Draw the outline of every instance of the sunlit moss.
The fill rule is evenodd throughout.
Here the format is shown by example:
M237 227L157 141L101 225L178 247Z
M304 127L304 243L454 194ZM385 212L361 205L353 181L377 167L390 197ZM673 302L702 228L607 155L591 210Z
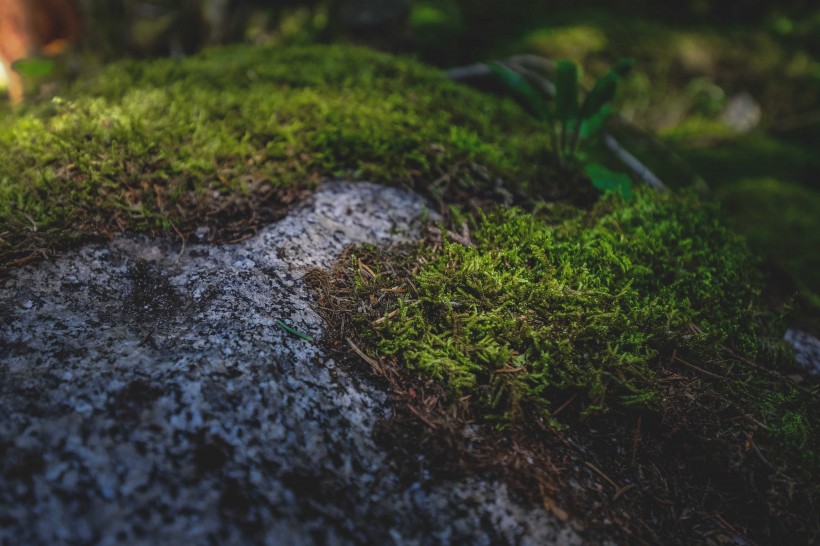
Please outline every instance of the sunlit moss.
M658 364L673 353L700 361L715 358L733 351L753 358L758 348L758 335L775 324L758 302L759 282L749 254L742 242L719 221L713 207L692 199L641 192L633 203L608 197L592 211L554 225L519 209L504 210L484 218L473 235L474 247L446 241L440 253L430 256L413 281L418 295L399 302L398 313L382 323L378 347L383 353L397 355L406 366L444 381L455 393L480 392L493 413L515 411L521 402L547 410L554 407L556 393L570 389L585 392L589 412L613 405L660 406L663 402L656 375Z
M411 61L357 48L316 46L301 48L232 47L185 59L118 63L103 70L95 79L80 83L55 100L3 115L0 137L0 231L8 243L30 236L31 227L48 234L44 243L69 235L92 235L122 230L158 230L173 225L183 232L214 223L217 211L223 223L240 223L265 207L275 207L282 193L312 189L322 178L347 177L386 183L405 183L423 189L426 184L442 177L467 187L501 179L525 184L537 179L545 140L539 128L511 104L451 83L439 71Z

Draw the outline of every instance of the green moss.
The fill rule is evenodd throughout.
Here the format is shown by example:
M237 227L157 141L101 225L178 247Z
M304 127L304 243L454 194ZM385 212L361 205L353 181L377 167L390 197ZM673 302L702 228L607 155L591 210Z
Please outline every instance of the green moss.
M500 211L483 219L473 235L474 247L446 241L439 253L428 257L413 282L418 295L398 302L398 312L380 326L378 346L383 353L397 355L406 366L446 382L454 393L479 392L494 412L515 412L522 402L548 412L555 405L557 393L568 390L585 392L588 412L610 405L663 406L657 371L674 354L721 374L720 368L703 362L726 356L731 351L754 358L759 344L757 335L773 327L773 320L758 306L759 284L750 256L743 243L719 221L714 207L689 197L653 194L642 190L632 203L609 197L587 213L577 212L573 218L555 224L516 209Z
M287 200L287 196L312 187L321 179L342 176L388 183L407 183L419 188L445 175L465 186L499 178L531 183L538 178L544 141L538 129L515 106L452 84L438 71L408 60L356 48L320 47L281 49L243 46L217 50L187 59L118 63L103 70L94 80L79 83L62 98L5 114L0 127L0 233L0 253L20 246L47 247L66 238L129 230L161 230L173 226L185 233L201 225L233 225L240 233L244 224Z
M820 438L816 432L818 405L816 388L815 391L792 388L786 391L767 394L758 399L758 405L761 417L768 424L766 434L772 446L774 456L793 467L800 467L813 471L806 478L811 480L820 466Z

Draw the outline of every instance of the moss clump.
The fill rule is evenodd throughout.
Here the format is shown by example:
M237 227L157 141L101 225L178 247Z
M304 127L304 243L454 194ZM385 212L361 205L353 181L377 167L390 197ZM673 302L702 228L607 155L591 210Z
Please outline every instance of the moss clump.
M762 397L759 405L763 416L769 424L768 435L771 441L778 445L779 454L795 456L800 459L792 467L802 464L806 469L812 469L816 472L820 465L820 452L818 452L818 441L815 431L818 406L816 398L817 392L804 392L795 388L782 392L769 393ZM810 474L807 479L812 479Z
M217 50L187 59L118 63L103 70L95 79L77 84L60 99L3 114L0 141L0 258L41 250L68 239L123 230L161 231L172 226L184 234L208 224L222 239L243 234L271 215L270 210L288 202L323 178L346 176L388 183L404 182L419 187L444 178L467 186L502 179L531 182L538 177L539 162L545 143L539 129L513 105L451 83L437 70L403 59L351 47L313 47L282 49L243 46Z
M445 381L456 394L476 388L496 411L516 411L522 401L549 412L557 392L569 389L586 392L589 411L601 409L608 403L657 407L662 401L657 385L657 368L674 354L723 374L718 367L703 361L727 355L730 350L754 357L762 325L772 326L769 315L758 307L759 283L749 253L741 241L719 222L714 207L693 198L640 192L632 203L608 197L592 210L556 224L520 210L503 210L483 218L473 235L474 247L445 241L439 253L425 255L425 263L412 281L418 293L398 302L398 312L380 324L378 346L383 353L399 356L404 365Z

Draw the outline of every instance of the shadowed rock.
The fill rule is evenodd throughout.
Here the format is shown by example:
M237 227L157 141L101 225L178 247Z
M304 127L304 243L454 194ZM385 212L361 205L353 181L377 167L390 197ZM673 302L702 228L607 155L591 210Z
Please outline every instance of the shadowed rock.
M391 414L387 394L366 380L354 379L312 344L283 330L277 320L318 340L323 323L312 307L313 297L301 278L310 267L328 267L345 246L358 241L386 245L416 237L424 202L410 193L367 184L336 183L325 186L302 207L243 243L223 246L181 245L138 237L120 238L108 245L89 246L55 261L19 270L0 290L0 544L355 544L578 544L576 534L542 510L526 508L509 498L505 486L476 479L403 484L385 452L371 439L374 425Z

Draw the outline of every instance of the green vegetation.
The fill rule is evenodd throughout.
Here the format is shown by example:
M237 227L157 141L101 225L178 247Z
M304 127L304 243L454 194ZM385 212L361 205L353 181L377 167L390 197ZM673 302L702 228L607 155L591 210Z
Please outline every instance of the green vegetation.
M806 543L816 530L818 497L815 481L820 462L820 398L816 384L795 374L792 353L783 340L783 317L770 309L763 277L744 240L727 227L717 203L705 201L692 191L658 193L641 187L630 201L610 192L589 210L543 203L532 211L502 207L488 213L451 209L445 235L393 252L368 247L352 249L332 274L317 274L326 318L374 375L392 387L398 416L385 442L403 445L412 468L420 451L432 460L446 453L469 471L492 469L527 495L551 485L565 499L585 478L584 468L591 469L618 491L639 486L642 494L623 503L601 501L601 489L580 487L576 510L627 518L620 527L628 538L640 533L640 520L658 516L656 543L702 543L703 533L678 517L682 505L706 528L722 533L713 520L716 510L743 534L760 543ZM462 433L467 425L479 427L487 443L465 441ZM602 516L583 516L610 538L612 529ZM333 348L345 341L332 335L324 340ZM412 422L425 430L413 433Z
M809 469L817 469L820 465L820 453L815 431L817 412L816 392L807 395L796 389L792 389L786 392L780 392L764 396L760 402L760 407L763 415L769 422L769 433L772 439L780 444L782 452L793 454Z
M746 247L717 219L714 208L689 197L664 196L641 190L630 204L614 197L606 198L592 210L556 224L512 208L483 217L472 237L475 247L446 241L438 254L425 253L425 264L413 279L417 294L398 301L398 312L380 326L377 346L383 353L399 356L404 365L444 381L456 395L476 389L486 393L490 411L517 413L520 401L548 413L555 407L555 394L568 388L586 393L589 410L598 410L609 404L659 406L664 402L656 384L659 361L667 361L675 351L684 360L700 361L726 356L731 350L754 359L759 346L758 335L776 335L775 321L758 303L760 283Z
M436 70L406 60L357 48L315 46L291 49L232 47L181 60L118 63L105 68L94 80L78 83L61 97L0 116L0 256L5 260L37 254L70 241L126 230L159 231L173 228L184 236L203 225L211 226L214 238L229 239L250 231L322 179L341 176L387 183L405 183L421 189L442 178L476 193L498 178L526 184L544 180L544 134L511 103L501 102L452 83Z
M591 87L616 59L632 54L638 61L614 103L625 118L657 131L704 175L738 229L775 264L793 274L805 304L820 308L816 252L818 227L815 148L772 138L761 131L740 136L720 118L731 96L748 88L772 117L797 115L816 102L817 61L755 32L682 31L634 18L616 22L604 15L579 22L538 7L554 26L537 27L546 19L515 23L527 32L492 51L503 55L525 50L584 63L586 79L569 63L560 64L554 119L557 132L550 157L550 134L516 105L449 82L439 71L409 60L351 47L227 48L183 60L117 63L53 99L0 115L0 269L84 239L123 231L176 232L184 238L201 226L209 226L212 240L230 240L255 230L327 178L343 177L410 186L438 199L454 232L398 256L376 249L352 251L380 272L374 279L360 261L346 272L359 282L326 283L343 295L325 298L345 318L336 322L362 358L387 379L414 413L436 433L486 418L509 426L503 442L487 451L518 473L553 462L541 445L544 421L566 424L578 449L565 459L608 463L617 483L641 488L644 506L624 487L602 508L600 491L588 487L592 500L575 513L605 513L610 522L636 514L630 533L645 521L658 521L666 540L685 527L713 532L717 512L763 536L811 536L818 493L809 487L818 468L817 389L789 378L779 367L784 355L780 318L768 309L763 279L744 243L727 228L717 207L685 191L659 194L640 188L629 201L610 193L588 210L544 201L581 191L577 174L558 165L575 156L584 118L595 119L614 92L614 77L593 110L585 112L576 88ZM457 34L476 31L480 2L416 2L415 23ZM522 208L485 210L470 197L495 197L512 191ZM413 457L434 443L454 452L463 438L413 443ZM530 447L527 464L508 465L509 445ZM605 449L595 431L585 423L611 428ZM572 479L589 485L582 468L564 468ZM690 510L703 516L699 527L679 515ZM492 58L490 51L470 50L471 60ZM448 426L463 401L465 421ZM669 171L682 169L656 154ZM565 483L549 492L577 490ZM305 338L278 320L278 327Z
M557 62L554 89L554 103L550 105L550 97L540 90L546 85L546 79L541 87L533 84L528 80L541 77L530 72L519 73L515 68L498 62L488 63L488 67L500 80L508 92L537 120L545 123L551 139L551 147L556 164L564 168L576 169L586 156L578 151L581 141L600 135L606 121L613 113L607 104L615 97L618 81L624 77L634 63L634 59L628 58L619 61L602 77L597 81L592 89L582 101L579 97L579 67L573 61L561 60ZM627 198L631 195L632 186L630 178L623 174L613 172L596 163L588 163L584 170L594 186L603 191L617 191Z

